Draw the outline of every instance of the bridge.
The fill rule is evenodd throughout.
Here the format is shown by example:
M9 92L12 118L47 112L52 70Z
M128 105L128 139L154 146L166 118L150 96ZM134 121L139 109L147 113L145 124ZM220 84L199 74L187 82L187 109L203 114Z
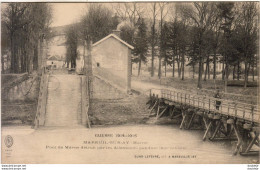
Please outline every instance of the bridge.
M156 116L158 120L163 116L169 116L173 119L181 118L180 129L192 129L194 126L196 117L205 132L203 138L203 142L207 139L212 141L219 140L236 140L237 144L233 154L235 155L239 153L243 155L259 154L259 151L253 151L251 150L254 145L259 146L259 128L260 114L257 105L248 104L234 101L219 99L197 94L189 93L185 91L174 89L150 89L150 98L148 102L151 116ZM216 101L221 102L219 108L216 107Z
M40 87L38 100L37 105L37 110L36 115L34 121L34 128L37 129L41 127L65 127L82 126L90 128L90 123L88 115L90 98L91 80L92 71L91 67L91 55L89 52L86 57L84 57L85 62L84 68L83 75L72 74L59 72L54 75L52 70L47 69L46 63L47 55L47 49L46 40L42 39L40 46L40 53L38 59L38 75L40 78ZM62 71L68 71L67 69ZM88 56L88 60L86 59ZM89 46L86 47L90 48Z
M86 76L65 74L63 75L47 73L41 76L40 89L37 108L37 112L35 118L34 126L36 129L42 127L66 127L81 126L90 127L90 123L88 118L89 100L88 84Z

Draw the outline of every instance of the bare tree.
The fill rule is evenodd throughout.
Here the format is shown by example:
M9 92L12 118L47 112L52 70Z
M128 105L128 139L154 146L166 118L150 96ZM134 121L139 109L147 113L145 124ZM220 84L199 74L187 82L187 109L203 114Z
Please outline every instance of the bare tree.
M51 20L51 10L50 6L46 3L8 3L6 7L3 12L2 24L7 28L8 32L8 37L10 41L11 61L11 72L17 73L22 72L31 72L32 66L37 69L37 62L32 62L33 59L37 61L38 55L37 49L39 37L43 34L46 34Z
M139 18L143 15L145 11L142 5L142 4L136 2L133 2L129 3L118 3L113 6L113 8L116 12L116 13L121 19L122 20L129 20L133 27L135 27Z
M245 78L244 85L245 89L247 87L249 71L250 70L250 66L255 57L257 53L257 41L258 17L258 10L257 3L255 2L243 2L240 7L238 12L239 14L236 21L236 26L239 33L238 35L242 41L242 49L243 57L242 55L245 65Z
M158 14L157 3L155 2L150 5L150 9L152 13L151 18L152 16L152 20L151 35L150 37L151 41L151 51L152 55L151 62L151 77L155 76L154 75L154 63L155 51L155 47L157 43L156 25L156 19Z
M204 36L205 32L212 29L212 22L214 22L214 11L215 13L214 7L214 3L210 2L195 2L191 5L187 4L183 4L180 10L181 13L183 17L188 19L192 21L194 26L196 26L198 29L198 41L199 55L198 53L199 61L199 71L198 82L197 87L200 88L202 87L201 83L202 75L203 63L205 56L204 50L203 49L205 45L204 42Z
M166 2L160 2L162 3L158 3L159 7L160 19L160 52L159 59L158 74L159 80L161 77L161 59L165 57L165 54L163 50L162 51L163 47L163 36L162 32L164 20L167 15L168 11L167 7L168 3Z
M84 38L89 37L91 38L93 42L95 42L108 35L111 31L117 27L118 22L116 22L114 21L118 19L114 17L113 18L113 14L111 10L104 6L100 4L90 4L88 7L88 9L81 19L81 32Z

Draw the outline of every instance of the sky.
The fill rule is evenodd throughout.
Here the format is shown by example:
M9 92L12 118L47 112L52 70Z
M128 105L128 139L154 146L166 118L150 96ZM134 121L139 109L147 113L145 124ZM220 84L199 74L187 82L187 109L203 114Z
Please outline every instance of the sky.
M52 7L52 16L53 14L52 20L51 27L61 26L71 24L79 21L82 15L84 15L87 10L87 7L88 3L77 3L73 2L75 3L50 3L50 4ZM147 3L145 4L141 4L143 5L143 9L146 9L146 11L150 11L151 6ZM113 7L112 3L104 3L102 4L108 8L112 9ZM4 9L5 8L3 4L0 9Z
M51 3L51 4L53 11L53 15L51 27L66 25L74 23L79 21L82 15L86 13L88 3ZM139 5L141 5L144 11L148 12L151 11L151 4L145 3L143 3ZM102 3L102 5L112 10L113 9L113 5L117 5L117 3ZM158 5L157 8L159 8ZM166 18L165 18L166 20L168 19ZM147 17L149 16L144 16Z
M86 3L51 3L51 4L53 11L53 17L51 27L66 25L73 23L78 22L81 16L83 15L86 8Z

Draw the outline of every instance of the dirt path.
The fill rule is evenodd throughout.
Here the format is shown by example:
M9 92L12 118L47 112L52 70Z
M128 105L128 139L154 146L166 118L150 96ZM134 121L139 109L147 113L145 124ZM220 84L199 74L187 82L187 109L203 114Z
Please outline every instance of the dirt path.
M173 85L168 85L170 84L165 85L162 81L162 84L159 84L159 82L153 82L155 81L148 82L148 80L144 80L132 79L131 82L132 89L142 92L144 94L149 95L149 90L152 89L166 89L170 90L175 89L175 90L184 91L188 93L192 93L204 95L211 97L213 97L214 96L216 92L215 90L201 89L193 89L195 88L184 89L185 85L180 82L176 87ZM221 98L224 99L230 100L237 101L250 104L257 104L257 96L250 94L254 91L253 87L252 89L248 88L247 90L251 92L246 95L242 95L244 94L239 93L240 88L237 87L237 93L227 93L221 92ZM193 85L190 81L190 85L192 86ZM257 94L257 92L255 89L255 94ZM177 83L176 81L175 84Z

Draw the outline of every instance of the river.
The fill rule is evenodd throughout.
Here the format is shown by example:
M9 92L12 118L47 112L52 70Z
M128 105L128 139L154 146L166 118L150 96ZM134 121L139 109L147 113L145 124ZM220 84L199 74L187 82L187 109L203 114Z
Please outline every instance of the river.
M126 125L103 127L105 126L98 126L88 129L79 126L70 128L56 128L46 127L35 130L27 126L2 126L2 163L16 163L20 164L31 163L53 163L57 164L64 163L74 164L104 163L145 163L194 164L226 164L257 163L259 156L250 156L244 157L239 155L235 156L232 155L234 144L232 146L230 142L218 142L202 141L203 131L195 130L180 130L176 125L138 125ZM6 148L4 140L7 135L13 136L13 144L10 148Z

